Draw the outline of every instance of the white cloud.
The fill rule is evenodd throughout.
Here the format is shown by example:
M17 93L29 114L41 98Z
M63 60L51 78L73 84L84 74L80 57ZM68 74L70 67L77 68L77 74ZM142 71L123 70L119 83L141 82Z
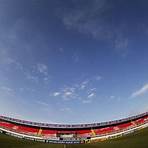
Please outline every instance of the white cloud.
M83 81L80 85L80 89L83 90L88 86L89 80L87 80Z
M53 95L55 97L60 95L62 93L58 92L54 92Z
M49 81L49 77L47 76L46 76L43 78L44 82L48 82Z
M91 88L87 91L88 94L95 93L96 93L97 88L96 90L96 88Z
M102 79L103 78L99 75L97 76L96 77L97 82L98 81Z
M95 93L92 93L88 95L88 98L91 98L95 96Z
M63 86L62 88L55 91L50 94L50 96L55 96L53 97L60 96L64 102L65 101L77 100L81 102L84 100L83 104L85 102L91 102L94 97L96 96L97 90L94 86L93 88L93 84L97 78L98 80L102 79L102 77L98 75L99 76L94 76L88 79L86 79L83 81L73 84L70 86Z
M13 92L13 89L10 88L5 86L1 86L1 89L5 91L12 92Z
M71 108L67 107L60 109L62 112L70 112L71 110Z
M41 101L39 101L39 100L35 102L38 104L44 106L48 106L49 104L45 102Z
M9 95L13 96L15 93L14 89L11 88L6 86L1 86L0 89L0 93L3 93L4 95L8 95L11 96Z
M62 17L62 20L65 26L69 29L74 28L72 29L77 29L78 31L83 33L90 34L95 37L96 36L100 33L101 33L103 24L101 22L103 21L101 17L97 17L96 18L96 13L99 16L106 10L105 8L106 0L92 0L88 3L90 4L85 5L85 3L82 5L79 4L79 9L77 6L77 2L75 2L73 9L63 9L66 10L59 15L64 14Z
M71 96L72 94L72 92L65 92L65 94L63 95L67 96Z
M110 99L114 99L115 97L116 96L112 95L111 94Z
M76 63L80 62L79 61L79 57L78 54L75 53L72 57L73 61Z
M5 67L8 68L9 65L10 67L10 69L14 70L12 69L23 71L24 69L23 65L18 61L13 58L9 57L3 57L4 59L3 58L1 62L0 60L0 63L6 65ZM13 65L13 69L12 67Z
M72 92L68 91L66 92L64 92L63 96L62 96L64 100L69 101L67 100L71 100L74 96L74 94Z
M92 100L90 99L86 100L82 100L83 105L84 104L88 104L92 102Z
M77 95L76 92L76 88L74 87L67 87L67 86L63 88L57 91L56 91L51 94L50 95L50 96L54 96L55 97L60 96L64 101L68 101L72 99L75 99Z
M21 87L17 89L17 91L24 92L30 92L35 93L36 91L37 90L32 88L26 87Z
M74 87L67 87L62 91L65 92L70 91L71 92L75 92L76 88Z
M39 80L39 78L37 76L33 75L29 74L31 73L25 72L24 72L26 79L30 80L37 83Z
M15 94L15 90L9 87L5 86L1 86L0 89L0 93L5 95L8 96L6 95L10 96L14 96Z
M132 93L131 97L137 97L142 95L148 92L148 84L145 84L143 87L136 91Z
M48 74L48 67L44 64L37 64L37 68L38 72L45 75L46 77Z
M95 91L96 91L96 88L92 88L91 87L90 92Z
M63 99L63 100L68 101L73 99L77 99L78 97L78 93L75 87L66 87L61 91L61 95Z
M80 87L81 90L82 88L82 90L86 88L86 85L82 84Z
M127 55L129 51L128 45L129 47L129 42L128 38L118 36L120 37L116 38L114 45L116 52L123 56L123 57Z
M61 53L65 51L64 50L63 48L59 48L59 50Z
M39 64L36 65L32 67L32 75L31 73L28 77L29 80L29 78L33 80L34 79L35 80L36 78L36 81L42 80L45 84L49 84L48 83L51 77L49 76L48 69L47 65L39 63ZM42 75L39 75L40 74Z
M110 15L110 12L114 9L114 5L109 1L105 0L90 0L89 2L85 3L86 2L79 4L76 0L73 5L73 8L70 9L66 7L65 7L59 11L59 15L58 15L67 29L72 29L92 37L98 40L104 40L108 43L114 46L112 48L123 56L127 55L128 53L128 39L126 34L125 33L126 28L128 25L128 23L123 24L123 23L117 25L114 20L111 25L110 23L110 19L108 19Z
M128 39L124 39L124 40L121 38L119 38L115 40L115 48L119 49L117 50L121 49L121 51L124 47L124 49L127 48L128 44Z
M15 60L9 57L7 57L6 59L5 57L4 63L10 65L8 64L12 64L16 62Z
M96 79L96 81L100 81L102 78L102 76L98 75L99 76L94 76L88 79L87 79L84 81L79 85L81 91L82 90L83 90L87 88L89 89L89 88L94 82ZM94 91L97 89L95 88L94 87L95 90ZM92 91L94 90L92 90L90 89Z
M93 92L91 93L87 96L87 99L82 99L82 103L85 104L87 104L92 103L93 99L93 98L96 94Z

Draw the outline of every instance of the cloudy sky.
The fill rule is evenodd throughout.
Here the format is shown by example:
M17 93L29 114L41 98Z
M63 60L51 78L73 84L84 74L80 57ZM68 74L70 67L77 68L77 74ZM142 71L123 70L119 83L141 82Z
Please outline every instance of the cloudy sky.
M0 114L21 119L53 123L86 123L106 121L123 118L143 112L148 111L148 18L148 1L146 0L62 0L0 0Z

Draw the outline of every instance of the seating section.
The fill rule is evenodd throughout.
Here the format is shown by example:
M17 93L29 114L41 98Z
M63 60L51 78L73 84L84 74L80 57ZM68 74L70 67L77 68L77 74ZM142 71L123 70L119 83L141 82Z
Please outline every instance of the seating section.
M9 129L13 129L13 128L15 125L11 123L2 121L0 121L0 127L6 128Z
M56 136L57 130L54 130L42 129L41 136L47 139L48 138L56 138Z
M16 130L20 133L25 133L33 135L37 135L37 134L39 130L38 128L34 128L25 126L17 126L17 129Z
M97 135L98 136L110 134L116 132L123 131L145 123L146 122L148 122L148 116L141 118L134 121L129 121L128 123L124 123L108 127L101 128L95 129L77 129L70 131L66 130L62 131L57 129L58 130L52 129L43 129L39 127L33 127L24 125L14 124L16 123L11 123L7 121L4 121L0 120L0 127L6 129L10 131L13 131L17 133L22 133L28 135L40 136L44 138L47 138L52 139L57 138L57 134L61 133L65 134L69 133L70 134L75 134L78 138L82 138L93 137Z
M86 137L91 137L92 135L92 131L90 130L77 130L77 136L79 137L88 138Z
M30 135L37 135L39 129L37 128L26 126L19 125L12 123L1 121L0 122L0 127L2 127L6 129L20 133L24 133Z

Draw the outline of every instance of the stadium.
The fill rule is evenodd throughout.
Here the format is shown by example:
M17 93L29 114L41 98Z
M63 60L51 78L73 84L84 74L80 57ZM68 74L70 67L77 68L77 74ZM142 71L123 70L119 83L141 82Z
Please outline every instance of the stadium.
M147 127L148 125L148 112L141 114L127 118L124 119L107 122L88 124L77 124L73 125L63 124L54 124L38 123L34 122L15 119L3 116L0 116L0 132L9 135L19 138L20 138L48 143L65 144L80 144L97 142L115 138L123 136L133 132Z
M65 148L88 148L92 147L103 148L148 148L148 0L135 0L131 1L127 0L32 0L0 0L0 148Z

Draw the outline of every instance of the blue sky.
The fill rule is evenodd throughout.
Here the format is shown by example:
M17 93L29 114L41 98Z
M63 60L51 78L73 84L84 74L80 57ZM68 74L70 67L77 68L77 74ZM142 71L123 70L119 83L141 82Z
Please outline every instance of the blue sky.
M147 0L136 0L132 1L126 0L120 0L116 1L110 0L50 0L52 1L44 0L0 0L0 114L17 118L42 122L57 123L86 123L106 121L123 118L143 112L148 111L148 32L148 4Z

